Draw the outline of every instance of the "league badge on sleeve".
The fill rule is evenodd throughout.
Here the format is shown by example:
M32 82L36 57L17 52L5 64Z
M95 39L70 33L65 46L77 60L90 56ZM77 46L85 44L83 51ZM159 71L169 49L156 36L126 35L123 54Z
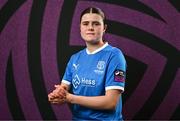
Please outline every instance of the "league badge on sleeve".
M117 82L125 82L125 72L121 70L118 70L118 69L114 71L114 80Z

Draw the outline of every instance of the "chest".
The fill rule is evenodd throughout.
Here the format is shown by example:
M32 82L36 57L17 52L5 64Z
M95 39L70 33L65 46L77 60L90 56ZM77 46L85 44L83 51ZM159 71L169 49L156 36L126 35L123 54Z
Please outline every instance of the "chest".
M99 77L104 75L107 67L107 61L108 61L107 59L100 56L95 57L97 56L93 57L87 57L85 58L81 57L77 59L77 60L73 62L72 67L73 65L72 70L73 74L78 74L78 75L91 78L94 77L94 78Z
M72 67L72 82L74 89L76 89L80 88L84 90L85 89L94 89L92 90L99 88L105 88L103 87L106 74L106 70L108 65L108 59L103 57L104 56L96 56L94 57L80 57L74 61L73 60Z

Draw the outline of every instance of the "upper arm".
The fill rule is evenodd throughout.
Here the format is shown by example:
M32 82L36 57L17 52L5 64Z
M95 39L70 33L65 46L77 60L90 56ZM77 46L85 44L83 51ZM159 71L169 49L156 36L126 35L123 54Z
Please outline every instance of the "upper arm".
M66 67L65 72L62 79L62 83L67 84L65 85L70 85L72 80L72 65L73 61L73 57L72 55Z
M106 91L114 89L112 90L118 90L122 92L124 91L125 82L126 74L126 61L121 51L117 51L116 54L113 53L111 58L108 64L106 78L105 83L105 87Z
M105 96L106 96L108 100L107 104L109 105L110 109L115 109L117 104L119 101L121 93L121 90L111 89L112 90L107 90L105 94Z
M109 90L107 90L105 94L105 96L111 97L109 98L113 101L117 101L119 98L121 94L121 90L113 89Z

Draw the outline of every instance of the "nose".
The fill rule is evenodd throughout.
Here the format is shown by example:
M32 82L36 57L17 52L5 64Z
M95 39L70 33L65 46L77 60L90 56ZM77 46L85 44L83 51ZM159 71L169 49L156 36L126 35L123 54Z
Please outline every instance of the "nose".
M90 24L89 23L88 30L94 30L93 26L94 25Z

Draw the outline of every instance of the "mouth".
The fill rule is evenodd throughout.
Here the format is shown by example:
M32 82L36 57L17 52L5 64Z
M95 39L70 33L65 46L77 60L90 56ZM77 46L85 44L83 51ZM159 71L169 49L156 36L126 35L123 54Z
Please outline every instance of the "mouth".
M85 33L88 35L96 35L93 33Z

